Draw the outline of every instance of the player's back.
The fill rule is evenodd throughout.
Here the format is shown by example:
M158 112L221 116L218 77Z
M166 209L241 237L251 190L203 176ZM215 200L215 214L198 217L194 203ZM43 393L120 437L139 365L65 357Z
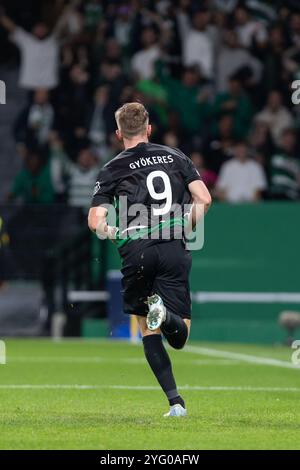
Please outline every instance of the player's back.
M199 174L189 158L178 149L151 143L142 142L135 146L125 150L112 160L101 170L96 186L92 205L96 206L104 203L109 204L114 204L118 214L119 232L117 242L119 248L123 247L127 242L139 239L148 240L148 243L157 243L172 238L182 232L185 208L192 200L188 188L189 183L200 178Z

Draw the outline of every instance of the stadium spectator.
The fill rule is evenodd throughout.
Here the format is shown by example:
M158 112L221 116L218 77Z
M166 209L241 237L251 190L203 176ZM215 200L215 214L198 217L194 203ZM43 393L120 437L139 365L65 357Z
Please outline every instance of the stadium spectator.
M19 82L21 87L30 90L40 88L52 89L56 87L58 83L59 46L56 33L50 34L48 27L45 23L40 22L35 25L30 33L19 27L9 18L2 14L0 18L1 25L9 31L11 40L17 45L20 50L21 56L21 65Z
M113 112L111 112L109 104L109 87L104 85L97 88L95 92L94 99L94 103L92 107L88 110L87 115L87 122L86 126L88 130L88 137L92 145L96 147L102 148L106 146L107 133L107 129L109 124L112 120Z
M64 147L64 143L61 137L57 131L51 131L49 138L49 150L48 159L50 167L50 172L53 189L55 194L55 198L56 202L66 202L67 187L67 183L66 176L62 170L63 164L68 158Z
M182 44L185 42L190 30L190 15L191 1L189 0L179 0L179 2L178 7L176 12L176 16L178 24L179 35L181 43Z
M116 155L122 149L115 137L114 110L124 102L140 100L148 107L153 127L152 141L174 143L190 155L194 148L200 149L210 170L218 174L222 165L232 156L235 139L247 139L250 155L264 167L270 181L271 157L275 155L274 147L281 147L281 136L283 131L292 127L298 130L300 119L299 107L291 104L291 81L300 77L299 60L300 14L294 3L279 1L276 8L269 2L226 0L214 0L202 2L187 0L152 2L141 3L134 0L119 2L88 1L78 0L70 2L63 0L55 3L55 8L50 9L48 2L41 1L41 9L25 19L21 3L17 22L0 13L1 23L15 39L21 53L20 84L29 90L30 102L15 124L15 136L19 154L25 155L27 146L46 148L50 137L50 154L43 153L43 161L53 160L51 137L54 128L59 138L61 147L71 161L75 162L82 147L91 146L103 163ZM58 191L59 201L65 197ZM296 134L297 148L300 140Z
M259 60L252 55L248 50L239 45L237 34L234 30L226 30L224 36L225 44L219 48L217 63L217 72L216 76L217 82L217 92L223 92L226 90L228 79L242 69L247 68L249 76L253 84L257 84L261 78L262 70L262 65Z
M210 20L210 13L205 8L197 10L193 17L193 27L188 34L183 45L183 61L185 66L191 66L198 65L199 68L204 77L211 78L213 73L214 63L214 56L213 41L211 35L209 34L208 27Z
M299 46L294 46L287 49L286 49L281 58L284 73L291 81L299 78L299 61L300 51Z
M274 90L269 93L266 106L255 116L255 120L257 121L266 123L269 127L272 137L276 145L280 145L280 139L283 131L288 128L292 127L293 123L293 117L291 113L283 104L282 96L279 91Z
M122 143L117 137L115 132L112 132L108 137L108 147L105 154L101 155L101 164L103 165L113 158L118 154L123 151L123 148Z
M167 146L178 148L180 147L180 143L178 134L174 132L170 131L168 131L163 135L162 139L162 143Z
M263 91L263 99L273 90L277 89L282 93L287 92L286 87L287 87L286 80L286 70L284 60L287 42L283 29L281 25L274 25L269 32L269 42L263 52L262 59L264 64L263 75L260 85Z
M298 200L300 195L300 155L297 147L296 132L292 129L286 129L283 133L281 139L281 145L277 152L272 156L271 161L270 176L271 182L270 193L272 198L277 199Z
M154 64L160 55L160 51L157 40L157 33L153 27L146 27L142 33L141 37L142 49L135 53L131 60L131 64L132 70L136 77L142 79L149 79L153 78L154 74Z
M99 170L99 160L93 151L88 147L82 148L79 152L76 162L71 161L63 150L61 141L56 137L52 154L51 167L51 172L54 185L58 193L64 188L64 182L66 182L65 187L67 191L67 197L68 203L72 206L84 209L88 209L90 204L91 194L91 189L95 184Z
M181 62L182 50L182 44L180 28L180 24L178 14L178 8L174 8L173 2L166 0L160 2L156 2L156 7L158 22L158 26L161 32L161 45L162 51L164 55L169 62L173 64L174 72Z
M271 137L268 125L265 123L260 121L256 121L252 129L248 139L250 152L254 159L264 166L265 172L268 173L269 169L270 158L274 149L274 145Z
M49 135L53 125L55 116L54 109L49 100L49 94L47 89L39 89L34 91L33 102L24 109L16 120L15 129L15 137L18 144L22 143L32 145L37 145L41 147L47 144Z
M290 16L289 25L288 23L289 28L288 29L290 42L293 46L300 47L300 13L299 11L295 11Z
M240 4L235 10L234 16L236 25L235 29L237 33L239 42L243 47L250 48L254 45L261 47L267 43L267 32L262 22L255 19L251 17L250 10L246 5Z
M54 191L51 179L49 164L45 163L39 151L35 150L29 150L25 158L24 167L16 176L15 180L13 183L11 191L8 196L8 201L21 201L25 204L50 204L54 202Z
M105 60L101 64L95 85L95 86L108 85L110 89L110 98L113 102L114 106L118 102L124 90L130 83L127 75L121 66L120 62L113 60Z
M218 174L221 166L226 161L232 156L232 148L234 144L235 138L233 126L233 119L229 114L225 114L218 120L216 132L211 136L207 140L204 144L204 154L207 158L208 167L216 173Z
M238 3L238 0L213 0L213 5L216 9L228 14L232 13L233 11L236 7Z
M104 53L104 60L105 60L112 63L118 63L122 65L123 56L122 55L122 49L119 43L115 38L111 37L109 37L105 42L105 51L101 51Z
M208 188L209 190L213 190L217 180L217 174L211 170L206 166L204 157L201 152L197 151L193 151L191 154L191 159L193 162L196 168L199 172L203 181Z
M81 141L86 135L85 122L87 107L90 102L90 76L89 72L85 66L76 62L63 71L62 83L56 92L56 97L55 106L57 115L56 122L56 127L64 137L68 151L75 159Z
M222 201L226 201L234 203L243 202L254 202L259 200L262 198L262 194L267 188L267 183L262 166L255 161L249 158L248 148L245 141L241 141L236 143L233 150L234 157L223 165L221 168L219 177L217 182L216 193L217 197Z
M116 14L116 18L114 24L114 35L119 45L124 49L128 47L130 42L131 22L131 12L130 5L126 4L121 4L118 8Z
M213 115L216 119L225 114L232 116L233 120L233 126L235 135L239 138L245 138L249 131L253 114L253 108L251 102L242 85L241 79L236 75L229 77L228 84L228 88L225 92L217 94L213 107Z
M161 123L164 127L167 126L167 98L168 98L166 90L162 83L158 83L155 79L145 79L139 80L136 84L136 90L142 94L144 98L146 98L151 107L155 112L158 116Z
M167 95L167 101L171 109L175 111L179 114L182 127L189 134L195 134L201 129L203 132L203 126L210 112L210 101L209 103L210 91L207 82L201 75L197 66L184 67L180 80L173 77L164 67L162 63L158 63L156 69L158 79L166 91Z

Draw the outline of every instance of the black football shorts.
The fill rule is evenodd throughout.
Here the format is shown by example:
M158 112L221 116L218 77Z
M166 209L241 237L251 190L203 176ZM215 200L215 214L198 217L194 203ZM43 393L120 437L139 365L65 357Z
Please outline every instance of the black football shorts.
M143 247L142 243L131 242L132 249L128 250L123 260L122 273L124 277L122 278L124 310L126 313L135 315L146 316L148 312L146 303L147 297L157 293L162 299L167 309L183 318L191 318L191 303L189 283L189 277L192 261L190 252L186 250L182 240L170 240Z

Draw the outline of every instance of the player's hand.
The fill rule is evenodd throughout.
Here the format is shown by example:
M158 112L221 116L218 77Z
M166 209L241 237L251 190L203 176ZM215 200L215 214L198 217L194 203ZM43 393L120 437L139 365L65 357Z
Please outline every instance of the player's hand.
M116 236L119 230L117 227L113 226L107 226L107 234L109 239L115 244L116 244Z

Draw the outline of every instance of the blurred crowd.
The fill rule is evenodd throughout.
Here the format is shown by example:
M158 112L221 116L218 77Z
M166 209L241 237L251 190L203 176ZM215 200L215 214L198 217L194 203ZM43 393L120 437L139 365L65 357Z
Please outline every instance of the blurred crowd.
M99 168L121 151L122 147L115 135L114 111L125 102L137 100L145 104L149 111L153 130L152 141L181 149L190 156L216 199L232 202L250 202L265 199L299 200L300 188L299 106L292 103L292 82L300 77L300 1L180 0L139 1L135 0L95 0L64 2L46 2L39 18L32 18L32 25L21 25L6 11L1 11L0 24L8 32L10 41L20 50L19 86L26 90L29 101L18 117L13 129L17 152L25 163L12 185L9 200L22 200L27 203L68 202L72 206L87 207Z

